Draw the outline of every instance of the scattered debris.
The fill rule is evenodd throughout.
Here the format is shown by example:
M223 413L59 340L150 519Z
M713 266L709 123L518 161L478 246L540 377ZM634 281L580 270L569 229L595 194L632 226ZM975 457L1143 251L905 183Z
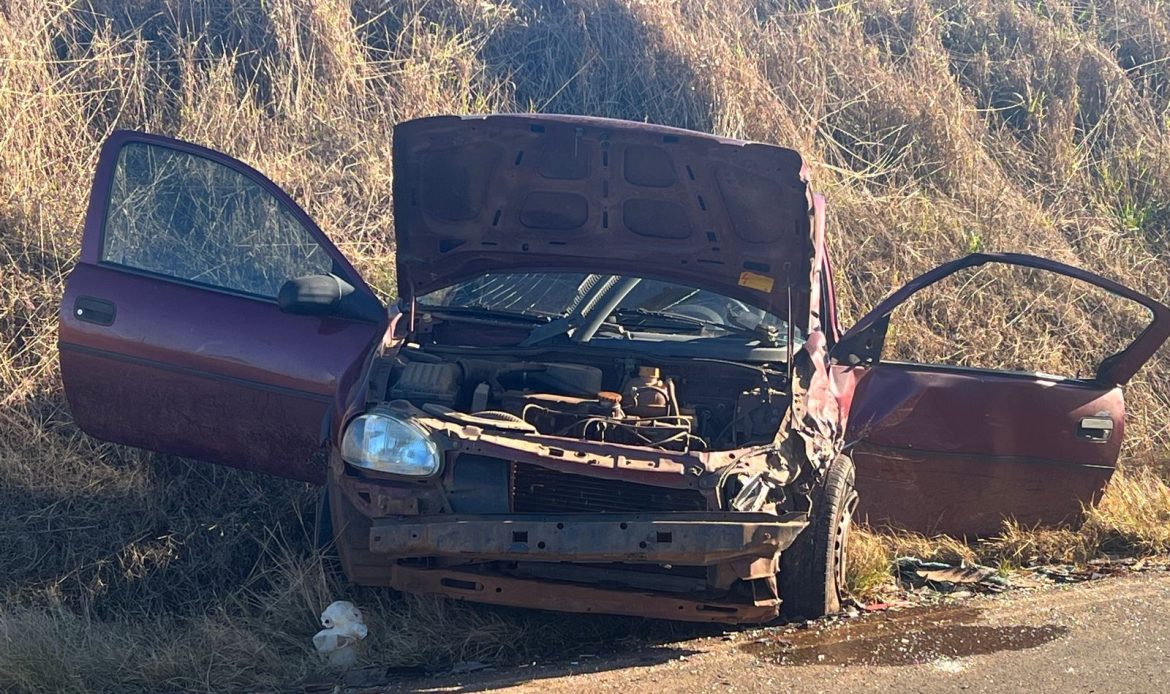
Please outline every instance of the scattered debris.
M931 661L930 665L935 669L942 672L957 674L966 671L970 666L969 660L963 659L959 659L942 657Z
M334 601L321 614L321 624L323 628L313 638L314 647L328 662L333 667L341 669L349 668L357 663L356 645L369 634L361 610L348 601Z
M1055 583L1076 583L1091 580L1094 575L1100 576L1101 574L1091 571L1082 570L1070 565L1057 565L1053 566L1040 566L1033 569L1034 573L1044 577Z
M895 562L899 580L903 583L916 588L926 587L936 592L952 594L968 592L982 592L999 593L1012 587L1010 581L999 574L996 569L976 564L963 563L958 566L940 562L927 562L915 557L899 557Z
M918 576L930 582L969 583L977 584L995 573L994 569L976 565L974 566L948 567L943 569L921 570L917 571Z
M1135 572L1170 570L1170 557L1100 557L1083 564L1036 564L1006 571L978 564L962 562L957 564L925 560L912 556L904 556L894 560L893 567L896 584L886 591L870 596L868 603L853 599L844 604L842 617L849 618L856 612L869 613L914 606L921 606L966 599L982 594L995 594L1010 590L1029 590L1051 585L1076 583Z

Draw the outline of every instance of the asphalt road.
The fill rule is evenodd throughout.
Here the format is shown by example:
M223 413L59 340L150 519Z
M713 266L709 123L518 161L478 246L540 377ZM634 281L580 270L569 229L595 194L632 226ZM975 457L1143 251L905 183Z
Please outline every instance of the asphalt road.
M659 646L604 659L487 671L449 678L432 678L398 683L392 691L467 692L654 692L841 692L866 691L929 692L964 690L974 692L1170 692L1170 572L1162 571L968 600L953 606L887 612L811 629L756 630Z

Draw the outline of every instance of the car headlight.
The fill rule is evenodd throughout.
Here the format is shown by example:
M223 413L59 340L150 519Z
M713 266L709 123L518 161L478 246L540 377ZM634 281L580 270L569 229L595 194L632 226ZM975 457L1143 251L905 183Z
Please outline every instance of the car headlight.
M346 462L355 466L380 472L409 476L422 477L433 475L439 470L441 458L438 446L423 429L407 419L376 411L356 417L347 427L342 439L341 456Z

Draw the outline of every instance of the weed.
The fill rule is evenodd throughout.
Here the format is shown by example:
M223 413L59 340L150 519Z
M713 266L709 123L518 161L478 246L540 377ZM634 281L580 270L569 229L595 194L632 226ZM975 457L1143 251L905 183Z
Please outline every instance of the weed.
M0 0L0 543L0 690L253 689L296 682L314 669L306 646L317 614L331 598L357 599L373 623L369 658L438 667L459 659L511 660L567 644L611 643L631 625L637 635L673 631L629 620L573 619L401 597L340 585L320 568L305 529L315 491L300 485L103 444L78 433L60 389L54 323L64 278L77 258L88 190L100 142L116 127L170 134L224 151L257 167L289 190L386 299L394 295L391 127L402 119L438 113L543 110L632 118L793 146L805 153L832 206L831 244L845 325L908 278L971 250L1037 252L1090 268L1164 300L1170 299L1170 61L1170 16L1145 0L1103 0L1079 4L920 0L814 3L792 0L451 0L254 2L243 0ZM1054 560L1123 548L1136 552L1167 549L1165 483L1137 468L1117 481L1081 532L1049 535L1010 526L996 542L975 547L896 534L857 541L852 583L863 591L897 552L952 558L987 556L1006 563ZM898 345L922 360L953 357L999 365L1030 354L1059 369L1129 320L1075 297L1049 292L1027 322L932 320L972 312L958 292L913 304L910 329L896 331ZM1170 357L1164 349L1127 389L1126 458L1163 457L1170 448ZM994 285L1010 306L1028 305L1034 286Z

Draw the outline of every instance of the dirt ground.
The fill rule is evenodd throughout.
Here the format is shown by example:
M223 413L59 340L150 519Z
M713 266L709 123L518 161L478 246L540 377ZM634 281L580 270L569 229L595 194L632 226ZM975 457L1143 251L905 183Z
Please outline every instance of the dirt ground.
M916 607L803 628L750 629L678 643L656 645L618 656L591 657L587 653L562 662L438 677L397 680L392 686L363 689L367 692L415 691L432 692L663 692L890 691L911 692L960 691L1166 692L1170 687L1170 572L1158 571L1073 585L1012 592L994 597L980 597L937 607Z

